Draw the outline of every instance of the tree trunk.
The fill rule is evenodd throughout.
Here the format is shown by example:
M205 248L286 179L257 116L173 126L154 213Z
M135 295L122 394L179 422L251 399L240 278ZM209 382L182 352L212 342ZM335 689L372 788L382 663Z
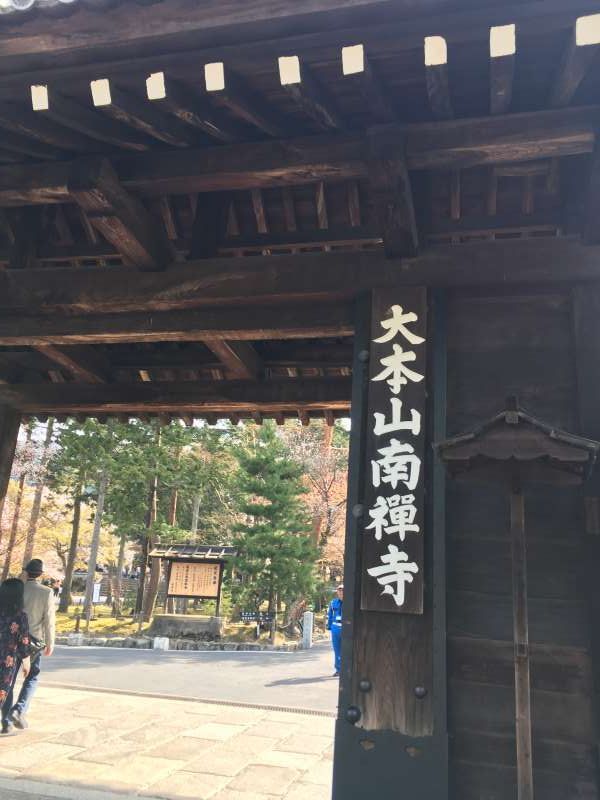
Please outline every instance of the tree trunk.
M170 504L169 511L169 516L168 521L171 526L175 527L177 523L177 515L178 493L178 488L174 487L171 492Z
M153 614L159 587L161 574L161 558L153 558L151 563L150 576L144 604L143 619L147 622L151 620Z
M142 613L147 598L146 579L147 575L149 554L153 546L154 540L151 530L156 520L157 510L158 475L155 475L150 488L146 518L146 533L143 544L142 560L136 605L136 613Z
M89 624L93 608L93 596L95 579L95 575L100 539L103 512L108 482L108 471L105 469L101 474L98 491L98 497L90 550L84 607L84 613L86 621L86 625L89 629Z
M80 483L76 488L74 496L74 504L71 536L63 586L59 604L59 611L67 613L72 601L71 591L73 575L77 554L81 513L83 483Z
M48 452L52 439L54 424L54 418L49 418L47 425L46 436L44 442L40 468L40 475L36 484L34 498L31 511L26 541L23 559L23 568L27 565L33 556L35 541L45 485L45 473L47 462Z
M192 518L191 531L195 536L198 531L199 519L199 515L201 500L201 494L199 493L194 496Z
M24 470L19 479L18 487L9 539L8 543L1 577L3 582L8 577L10 570L10 566L17 533L20 516L20 512L24 491L25 478L26 476Z
M153 545L153 539L151 531L157 517L158 487L158 470L159 458L157 455L156 462L156 471L150 487L146 517L146 534L144 538L142 552L142 561L136 603L136 614L143 614L147 603L147 595L150 588L145 586L149 554ZM159 426L156 430L156 445L160 450L161 440L161 431Z
M117 567L117 572L115 584L113 608L113 616L117 617L121 615L122 611L122 580L125 557L126 542L127 538L125 532L123 532L120 538L120 542Z

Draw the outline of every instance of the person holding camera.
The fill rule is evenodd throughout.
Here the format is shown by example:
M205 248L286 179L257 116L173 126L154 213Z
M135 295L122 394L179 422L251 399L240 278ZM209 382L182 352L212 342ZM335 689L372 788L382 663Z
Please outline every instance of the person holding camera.
M40 646L31 659L30 669L24 681L17 701L8 714L9 721L13 723L15 727L22 730L28 727L25 716L37 687L41 666L42 655L49 656L53 654L55 638L55 603L52 589L41 584L41 579L44 572L43 564L40 559L34 558L26 566L24 572L24 608L28 618L30 639Z

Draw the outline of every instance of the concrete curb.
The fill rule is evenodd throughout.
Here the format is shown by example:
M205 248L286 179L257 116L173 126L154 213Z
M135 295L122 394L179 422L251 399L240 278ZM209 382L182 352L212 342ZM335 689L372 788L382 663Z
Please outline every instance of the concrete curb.
M12 778L0 777L0 797L7 800L51 800L112 800L121 800L125 797L133 795L93 789L87 789L80 786L71 786L53 783L40 782L18 777ZM145 795L145 800L159 800L161 799Z
M168 651L188 651L211 652L215 651L234 652L296 652L302 649L300 643L292 643L280 645L259 644L255 643L219 642L198 642L186 639L170 639ZM66 636L62 635L56 637L56 643L69 646L85 646L142 649L153 649L153 639L148 637L96 637L73 633Z
M320 709L300 708L276 705L248 703L249 702L232 701L183 695L176 695L116 689L50 681L44 678L44 688L50 688L115 695L139 697L162 700L172 700L178 702L188 702L220 706L244 708L271 711L276 711L311 716L318 716L330 718L336 718L335 712L325 711Z

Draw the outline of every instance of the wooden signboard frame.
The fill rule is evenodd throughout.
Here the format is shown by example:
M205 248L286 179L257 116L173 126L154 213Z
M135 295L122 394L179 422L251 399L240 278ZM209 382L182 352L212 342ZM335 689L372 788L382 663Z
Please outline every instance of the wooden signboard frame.
M216 608L215 615L219 616L220 610L222 587L225 562L222 560L202 560L186 558L168 558L168 567L166 579L166 600L171 598L178 599L209 600L216 601ZM170 594L169 591L173 563L187 563L195 565L204 565L206 564L219 566L219 576L217 596L200 595L180 594Z
M423 614L425 517L424 512L427 341L427 294L423 287L406 287L394 292L374 292L371 313L370 355L369 360L367 474L364 504L361 609L368 611ZM397 555L400 560L398 570L406 569L406 582L389 583L393 576L382 573L393 571L389 562Z

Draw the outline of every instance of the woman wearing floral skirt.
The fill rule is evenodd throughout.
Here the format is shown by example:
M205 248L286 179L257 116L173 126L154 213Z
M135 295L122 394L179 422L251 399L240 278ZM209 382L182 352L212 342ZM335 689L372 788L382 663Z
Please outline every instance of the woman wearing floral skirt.
M2 724L1 733L6 734L10 733L11 726L7 716L12 708L13 690L17 670L21 664L25 677L30 670L28 618L24 610L24 585L20 579L9 579L0 584L0 702L2 709Z

